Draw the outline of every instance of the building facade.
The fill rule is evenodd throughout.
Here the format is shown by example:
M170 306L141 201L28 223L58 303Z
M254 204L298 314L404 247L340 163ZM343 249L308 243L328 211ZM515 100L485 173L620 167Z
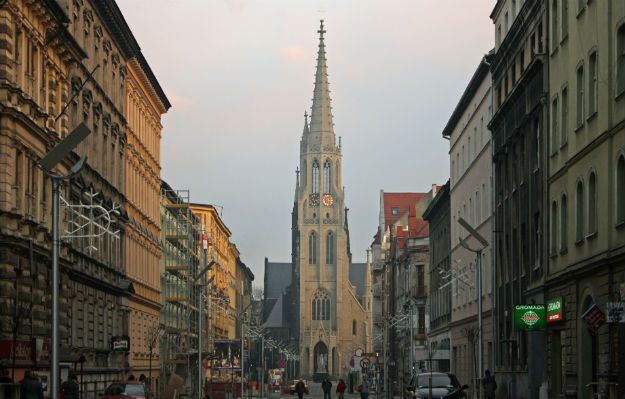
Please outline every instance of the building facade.
M321 20L319 46L310 127L306 119L300 146L300 162L293 214L293 230L295 244L293 248L293 281L296 286L293 291L298 299L297 309L298 335L300 362L300 375L318 375L345 376L350 370L349 362L356 349L370 350L371 330L371 314L370 285L365 282L362 296L358 296L357 288L350 281L351 254L349 246L349 234L342 178L342 159L341 146L336 143L332 118L324 38L325 30Z
M5 1L0 8L0 156L0 333L0 364L10 370L10 374L15 381L22 380L25 369L36 368L40 375L49 375L49 353L51 290L48 283L51 263L51 181L37 165L41 158L74 127L63 110L70 96L70 74L86 55L65 27L70 21L56 1L27 2L21 1ZM62 299L59 330L63 339L62 361L78 359L67 350L71 343L74 324L72 314L65 311L70 304L71 299L66 291ZM63 288L69 287L68 272L74 269L73 259L68 242L63 242L60 264L63 275ZM66 175L72 164L70 159L55 167L55 173ZM108 273L101 277L116 285L121 276L118 269L113 273ZM107 309L107 313L121 329L121 313L113 314ZM108 304L120 305L120 300L116 295L107 295ZM62 188L63 197L68 198L69 187L65 183ZM103 338L99 343L104 350L108 349L107 339ZM34 345L33 340L44 345Z
M545 133L548 129L547 106L548 30L546 2L541 0L526 0L522 2L510 0L498 0L491 14L496 31L496 46L491 65L493 92L493 115L489 125L492 134L494 215L493 244L494 261L495 351L495 371L498 377L498 392L504 392L513 397L538 397L540 389L546 385L546 363L544 335L542 331L527 331L514 329L513 310L516 305L544 304L545 300L542 286L546 270L545 238L547 209L546 192L547 170Z
M450 211L449 180L440 190L423 214L423 219L428 222L430 233L430 245L429 252L430 256L429 269L427 273L429 295L428 300L429 330L427 334L433 357L432 364L427 366L434 371L449 372L451 369L450 364L451 334L450 330L452 297L452 287L449 279L451 268L451 220Z
M545 301L560 301L562 315L558 320L548 324L547 334L549 389L551 397L586 398L592 393L606 393L606 383L618 383L617 396L622 397L625 391L625 350L625 328L623 323L609 323L591 329L582 317L590 308L597 307L608 315L610 303L625 302L625 165L625 4L621 1L601 1L597 2L552 0L548 2L549 12L549 106L549 137L545 139L549 149L548 201L550 206L548 251L549 260L545 284ZM586 385L595 381L602 385L589 390Z
M482 358L484 369L493 369L493 338L492 317L493 302L492 264L493 255L491 213L492 159L490 133L487 126L492 114L490 62L491 54L482 59L443 131L443 137L449 140L450 172L451 252L451 269L444 279L452 287L451 335L453 358L452 369L459 379L474 388L479 381L477 362L479 358L478 347L478 340L481 334L483 345L483 353ZM476 254L465 248L460 241L466 239L471 249L482 246L476 240L471 238L462 226L457 223L461 217L491 244L482 251L481 263L482 289L482 331L479 330L478 319L477 261Z
M134 292L130 295L128 316L129 334L132 344L129 361L130 370L135 376L152 375L152 366L158 367L158 340L155 333L159 329L161 304L160 295L160 265L161 253L160 230L160 202L161 194L160 161L161 117L171 105L143 56L139 53L126 62L126 92L125 111L127 142L125 150L125 184L127 220L124 242L124 259L126 277L133 283ZM152 390L157 387L153 383Z

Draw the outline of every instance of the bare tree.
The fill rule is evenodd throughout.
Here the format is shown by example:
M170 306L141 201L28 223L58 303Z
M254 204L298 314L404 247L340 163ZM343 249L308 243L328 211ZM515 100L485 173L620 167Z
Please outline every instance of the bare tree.
M252 299L255 301L261 301L263 300L264 292L263 287L256 285L252 287Z
M152 387L151 380L152 364L153 352L157 345L160 337L161 337L164 331L160 326L159 322L154 322L148 329L146 333L146 340L148 345L149 353L148 385L150 392Z

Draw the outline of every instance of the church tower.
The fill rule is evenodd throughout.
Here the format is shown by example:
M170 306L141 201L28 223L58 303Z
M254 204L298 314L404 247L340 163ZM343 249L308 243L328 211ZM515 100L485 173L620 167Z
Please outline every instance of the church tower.
M325 31L322 19L319 32L319 43L312 108L309 121L308 113L304 114L304 125L300 146L300 165L297 172L293 218L293 280L299 301L297 316L299 322L296 331L300 353L300 375L318 378L326 375L343 376L348 372L349 362L356 349L368 350L370 341L371 303L370 286L361 293L350 280L351 254L349 248L349 234L341 170L342 160L340 137L338 144L335 136L328 78L324 37ZM365 265L363 275L368 274L368 269Z

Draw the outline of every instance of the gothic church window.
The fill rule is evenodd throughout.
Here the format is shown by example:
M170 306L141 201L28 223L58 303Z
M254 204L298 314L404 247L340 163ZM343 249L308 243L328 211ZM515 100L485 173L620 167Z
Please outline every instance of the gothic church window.
M317 262L317 237L315 233L316 232L312 232L309 237L309 264L316 264Z
M331 165L329 160L324 161L324 192L326 193L330 193L331 181Z
M333 235L332 232L328 232L326 239L326 264L330 265L334 264L335 250L335 240Z
M312 301L312 320L330 320L330 300L327 291L323 290L318 290L315 294Z
M315 159L312 166L312 185L313 183L312 192L314 194L318 194L319 192L319 177L320 179L319 172L319 162Z

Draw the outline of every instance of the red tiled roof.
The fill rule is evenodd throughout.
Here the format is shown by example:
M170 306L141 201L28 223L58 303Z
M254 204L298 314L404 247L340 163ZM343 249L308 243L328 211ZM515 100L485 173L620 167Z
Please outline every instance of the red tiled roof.
M384 216L386 228L393 224L407 212L408 212L411 205L414 209L414 205L428 193L388 193L384 192ZM397 208L397 213L394 215L392 211L393 208Z

